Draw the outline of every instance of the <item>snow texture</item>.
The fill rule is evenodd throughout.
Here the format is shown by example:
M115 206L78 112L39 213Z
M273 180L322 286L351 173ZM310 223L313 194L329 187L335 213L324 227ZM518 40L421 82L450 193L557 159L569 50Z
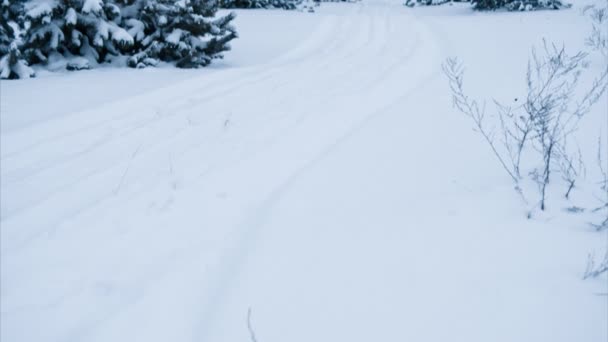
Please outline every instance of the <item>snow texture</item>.
M1 81L0 123L0 265L2 270L0 300L0 341L59 341L251 341L246 315L251 307L251 326L259 342L362 341L477 342L602 342L607 341L606 276L582 281L587 254L604 255L608 232L594 232L586 223L599 218L592 212L571 213L564 208L593 200L597 135L608 137L607 95L581 123L576 138L587 160L587 181L574 191L569 202L552 195L547 212L528 219L511 183L465 117L452 108L448 86L440 66L446 57L457 56L467 64L467 91L479 98L493 98L506 102L525 95L525 71L531 47L540 43L543 37L574 50L582 49L591 25L576 5L572 10L522 13L476 13L467 5L406 8L402 1L369 0L353 3L324 3L315 14L291 11L238 11L241 36L225 59L202 70L100 68L76 73L40 73L32 80ZM605 59L592 54L588 74L599 74Z
M93 13L97 14L101 12L103 8L103 0L84 0L83 3L82 8L82 12L85 13Z
M59 0L30 0L25 5L26 16L30 18L39 18L45 16L50 15L57 6L59 6Z

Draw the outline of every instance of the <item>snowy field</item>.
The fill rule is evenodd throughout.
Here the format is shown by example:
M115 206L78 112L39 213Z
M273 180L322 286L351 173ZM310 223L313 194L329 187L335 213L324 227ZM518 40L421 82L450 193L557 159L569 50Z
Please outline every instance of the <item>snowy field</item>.
M440 66L446 57L457 56L466 64L465 87L472 96L510 101L525 94L525 70L531 47L540 45L544 37L573 51L582 50L591 25L576 2L571 10L524 13L476 13L461 5L408 9L397 0L365 0L355 3L324 3L316 13L277 11L239 11L235 23L240 35L225 59L201 70L153 69L100 69L70 73L41 73L37 79L0 82L1 259L0 340L4 342L49 341L251 341L250 327L259 342L363 341L478 342L601 342L608 341L608 277L581 280L589 252L601 257L607 248L608 232L595 232L588 223L599 218L591 213L570 214L564 209L580 203L590 205L597 173L594 163L598 136L608 137L608 97L606 93L581 123L575 137L587 159L587 182L574 190L571 201L561 200L562 189L555 187L546 212L536 211L530 220L509 179L466 117L452 107L450 89ZM606 61L592 54L586 76L598 75Z

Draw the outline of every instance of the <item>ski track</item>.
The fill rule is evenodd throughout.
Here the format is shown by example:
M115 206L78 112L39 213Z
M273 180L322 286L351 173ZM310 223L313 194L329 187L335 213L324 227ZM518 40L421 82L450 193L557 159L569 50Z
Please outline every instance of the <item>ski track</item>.
M2 201L3 264L16 282L22 272L11 269L11 260L19 258L27 259L37 245L74 232L72 226L82 218L101 213L121 212L117 206L126 201L149 203L160 188L172 182L174 195L177 188L194 187L236 168L240 173L256 166L258 158L279 158L285 151L278 147L286 142L299 143L289 137L295 131L314 135L314 126L328 125L328 131L301 160L295 160L278 173L275 184L265 184L277 195L290 181L280 179L293 178L338 142L334 139L348 134L358 123L396 101L406 90L384 92L382 87L385 76L412 78L410 58L421 53L419 35L412 35L397 45L389 39L403 30L421 30L415 24L395 15L382 3L352 5L347 14L327 16L304 43L270 63L256 67L218 73L192 80L170 87L124 100L76 115L72 114L2 135L2 197L11 201ZM77 328L65 327L66 340L81 340L95 337L94 330L146 296L142 295L84 318ZM48 297L49 302L33 306L24 305L2 314L53 311L62 309L60 304L82 297L90 288L81 281ZM245 252L248 248L243 238L229 239L224 249L228 259L225 280L217 279L217 285L237 276L239 263L245 255L230 255L237 244ZM363 110L353 114L341 109L348 103L353 91L372 94L376 99L365 104ZM235 230L247 229L247 236L258 234L255 226L249 227L246 218ZM251 91L260 94L243 101L233 95ZM174 163L188 167L177 180L171 173L178 169ZM205 307L204 317L212 322L214 304ZM217 291L210 297L221 306L222 294ZM261 126L270 128L257 136L251 130ZM52 203L61 202L60 210L48 210ZM161 95L168 92L183 95L166 99ZM167 271L150 271L166 278ZM384 56L388 62L375 61L376 56ZM134 108L133 104L147 103L144 108ZM196 252L184 250L180 254L189 255ZM94 228L80 227L83 233ZM239 148L235 151L229 150L230 144ZM314 78L304 77L310 74L319 75ZM212 89L202 94L199 89ZM191 203L183 206L190 211ZM329 109L315 113L318 108Z
M235 337L247 338L244 320L249 300L259 304L264 299L250 297L256 290L242 288L269 258L259 246L277 239L271 220L318 169L344 155L345 145L368 137L363 130L380 123L390 128L403 103L414 100L427 85L439 78L442 52L433 31L397 2L379 0L348 4L340 14L326 14L302 44L261 66L223 70L79 113L70 113L1 135L1 263L3 275L1 341L228 341ZM415 155L428 169L417 172L437 173L434 157L427 157L415 146L416 138L404 138L403 153ZM274 255L279 258L299 260L305 256ZM423 204L413 204L414 209L431 210ZM431 186L429 190L439 192L444 184ZM385 290L394 294L400 290L396 285ZM432 117L420 120L431 128ZM294 253L301 253L306 247L294 247ZM319 230L318 235L334 237Z
M133 127L112 122L111 126L126 126L123 132L115 132L115 129L110 129L93 126L98 131L103 131L102 136L78 151L49 161L37 161L44 166L31 165L21 166L13 170L12 165L20 165L19 160L13 160L11 153L2 160L8 167L3 168L4 189L9 192L13 187L21 189L36 189L42 196L41 186L50 184L56 188L49 190L44 197L40 198L37 203L31 203L32 196L28 197L28 202L21 206L28 208L45 201L49 201L60 192L69 189L75 189L79 183L84 182L97 175L110 173L110 169L125 168L130 162L132 151L141 145L141 154L158 152L153 146L157 146L161 149L166 148L167 144L161 135L166 134L164 139L169 140L181 132L185 127L176 127L173 131L165 129L168 120L177 121L183 125L183 114L163 115L154 114L152 118L145 118L143 124L138 120ZM336 75L329 73L325 74L337 81L359 69L363 69L360 65L344 62L348 57L365 48L368 53L373 56L384 53L390 41L386 39L373 39L374 30L378 20L379 15L374 15L367 17L355 14L354 19L346 22L351 24L340 30L346 34L353 34L352 25L362 30L367 29L367 33L362 35L364 40L357 40L339 39L344 37L336 34L324 36L333 37L333 42L354 42L339 49L345 53L330 54L331 58L319 58L323 62L318 65L314 64L308 68L306 64L300 68L307 73L326 72L327 65L343 64L344 68L338 69L340 73ZM26 149L29 153L22 153L24 163L31 159L32 153L52 159L53 151L63 153L70 150L69 146L79 146L65 138L72 138L78 141L82 141L82 135L95 137L96 134L86 129L74 129L75 132L85 132L74 135L69 134L63 139L54 138L43 142L42 150L32 151ZM346 88L335 92L331 91L327 94L323 94L323 89L310 96L315 106L331 101L335 97L352 93L351 89ZM156 141L150 142L144 142L132 136L138 134L146 134L142 130L151 130L154 126L162 125L165 131L147 135ZM214 100L210 98L205 102L205 107L210 107L216 103L225 101L224 96L231 92L227 90L213 96ZM82 170L80 174L76 176L76 182L72 179L62 179L58 176L64 174L66 169L72 170L80 166ZM121 150L120 145L124 153L116 156L123 162L98 157L100 153L111 153ZM183 113L185 105L173 105L156 110L166 112ZM353 84L364 84L366 89L377 84L383 78L379 77L371 82L353 79ZM12 209L7 209L3 207L3 219L8 219L22 208ZM250 86L256 86L264 82L273 82L273 76L255 79ZM210 118L198 123L198 125L207 125L214 119ZM388 73L395 63L389 63L384 67ZM289 97L283 98L276 96L282 102L290 102ZM196 106L197 102L187 101L190 107ZM3 146L11 146L9 137ZM283 87L285 93L293 90L288 87ZM299 90L306 86L301 86L293 93L299 95ZM238 90L238 86L230 88L233 92ZM118 136L120 139L108 139L112 136ZM401 59L402 64L407 60L407 56ZM269 103L271 114L274 104ZM389 22L385 18L381 17L383 23ZM179 157L182 152L178 151L174 154ZM302 115L306 115L308 109L304 109ZM75 213L71 212L66 217L71 217ZM281 69L291 68L288 64ZM281 71L272 74L282 75ZM368 25L359 25L363 21ZM344 88L336 84L337 89ZM33 191L24 191L30 195ZM192 113L191 109L185 113ZM131 145L128 149L123 147ZM299 115L298 120L303 120ZM92 203L98 203L98 199Z

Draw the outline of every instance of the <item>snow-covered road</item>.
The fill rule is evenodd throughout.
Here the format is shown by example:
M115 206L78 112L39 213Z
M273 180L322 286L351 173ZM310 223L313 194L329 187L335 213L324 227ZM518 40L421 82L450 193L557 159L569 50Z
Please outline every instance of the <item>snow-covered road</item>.
M407 11L398 1L368 0L352 4L324 4L305 38L268 62L240 67L217 68L196 77L91 108L4 130L1 139L1 273L1 341L248 341L247 310L252 309L252 324L259 342L297 341L605 341L606 303L593 294L599 284L579 281L587 250L598 245L596 235L572 229L567 223L556 229L552 220L525 221L516 196L466 120L453 112L440 66L455 40L426 12Z

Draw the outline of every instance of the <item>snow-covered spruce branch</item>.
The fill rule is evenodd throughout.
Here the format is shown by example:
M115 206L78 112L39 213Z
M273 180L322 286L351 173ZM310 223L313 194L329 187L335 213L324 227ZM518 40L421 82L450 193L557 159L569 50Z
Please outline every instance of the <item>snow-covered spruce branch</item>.
M447 59L443 66L443 70L448 79L455 107L473 120L476 131L480 133L496 157L502 167L513 180L519 193L523 196L523 192L519 185L522 178L522 156L525 152L535 156L533 165L527 169L538 187L539 198L538 205L542 211L546 209L547 188L554 172L559 172L567 184L566 197L568 198L576 183L576 179L583 170L582 158L570 152L567 146L567 139L577 128L580 121L600 98L608 85L608 68L598 76L580 98L575 95L581 93L578 86L581 75L585 68L586 56L582 51L570 56L564 48L543 41L542 53L532 50L526 73L527 92L526 99L522 105L516 107L506 106L495 100L496 115L488 117L498 122L486 123L486 107L469 98L463 90L463 78L464 68L456 58ZM497 141L495 131L498 130L498 137L503 141Z
M0 1L1 14L0 27L0 75L4 78L22 78L34 75L28 65L40 64L48 68L75 70L91 68L100 63L117 62L123 64L126 56L129 66L138 68L156 64L160 61L172 63L179 67L194 68L208 65L213 59L222 57L222 53L230 49L229 41L237 37L236 30L232 24L235 14L216 16L218 8L217 2L213 0L164 1L160 0L46 0L28 1L22 0L8 1Z
M421 6L433 6L440 5L453 2L451 1L453 0L406 0L404 4L408 7Z
M23 36L25 29L22 16L23 8L23 2L18 2L10 3L4 0L0 5L0 38L0 78L4 79L15 78L27 78L35 75L34 70L30 68L22 55L22 51L24 44Z

